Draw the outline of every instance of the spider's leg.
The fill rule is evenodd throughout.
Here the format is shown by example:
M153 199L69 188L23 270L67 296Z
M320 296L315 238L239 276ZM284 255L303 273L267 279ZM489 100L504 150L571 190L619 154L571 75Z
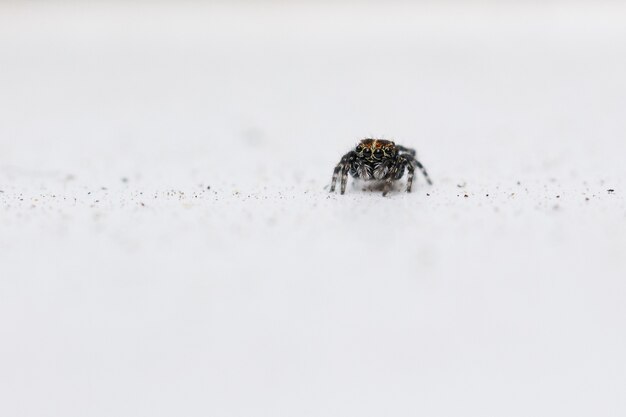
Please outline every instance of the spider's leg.
M422 164L414 157L412 157L409 163L414 165L418 168L419 168L422 173L427 181L429 185L432 185L432 182L426 170Z
M349 165L349 161L353 155L353 150L342 157L340 161L334 169L331 184L330 192L334 192L336 183L339 177L340 172L343 173Z
M343 170L341 176L341 186L340 193L343 195L345 192L349 170L350 168L350 163L349 165L348 163L343 166Z
M343 164L340 162L335 168L333 172L332 180L330 190L330 192L334 192L335 190L335 185L337 181L339 173L342 169L343 168Z
M400 145L396 145L396 149L400 152L408 153L409 154L415 158L416 152L414 149L405 147Z
M406 191L407 193L411 192L412 184L414 176L415 168L414 163L411 161L406 161L408 162L406 166L408 174L407 175L407 182ZM415 160L414 157L413 160Z

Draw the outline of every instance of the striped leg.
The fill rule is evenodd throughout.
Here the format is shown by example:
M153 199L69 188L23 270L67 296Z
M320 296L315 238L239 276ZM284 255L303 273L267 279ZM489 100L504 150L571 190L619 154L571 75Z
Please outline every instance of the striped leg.
M407 168L407 173L408 171L407 178L407 183L406 192L409 193L411 192L412 184L414 176L415 168L414 163L413 165L412 161L408 161Z
M343 165L341 161L335 168L333 172L332 181L331 183L330 192L334 192L335 191L335 187L339 174L340 171L342 171Z
M400 145L396 145L396 149L400 152L404 152L409 154L413 157L415 157L416 153L416 152L414 149L405 147Z
M342 157L340 161L334 169L331 184L330 192L334 192L336 184L340 174L341 174L341 194L344 194L345 188L345 184L347 180L347 175L349 171L351 163L355 156L355 152L351 151Z
M349 165L347 164L345 165L344 165L341 177L341 188L340 193L343 195L345 192L349 170Z
M419 168L426 179L429 185L432 185L432 182L424 166L416 159L414 157L412 162Z

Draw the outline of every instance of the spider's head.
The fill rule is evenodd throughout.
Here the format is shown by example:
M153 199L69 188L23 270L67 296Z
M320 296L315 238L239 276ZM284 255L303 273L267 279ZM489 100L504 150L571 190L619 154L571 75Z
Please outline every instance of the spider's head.
M374 162L382 161L382 160L394 158L396 156L397 152L394 142L386 140L376 139L364 139L356 146L355 151L359 158Z

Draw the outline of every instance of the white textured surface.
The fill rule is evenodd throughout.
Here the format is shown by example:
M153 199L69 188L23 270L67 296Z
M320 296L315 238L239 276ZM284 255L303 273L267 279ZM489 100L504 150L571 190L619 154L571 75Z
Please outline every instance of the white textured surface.
M76 7L13 3L0 5L0 416L341 416L354 415L431 416L624 415L626 411L626 198L626 53L626 8L615 3L536 6L415 6L235 7L99 5ZM350 183L345 197L325 192L334 164L361 136L384 136L416 149L436 184L428 188L420 177L413 194L396 193L385 199Z

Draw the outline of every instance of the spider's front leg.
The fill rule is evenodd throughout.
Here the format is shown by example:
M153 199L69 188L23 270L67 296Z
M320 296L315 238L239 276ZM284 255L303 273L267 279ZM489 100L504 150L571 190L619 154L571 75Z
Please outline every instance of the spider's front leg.
M334 192L336 183L341 174L340 194L344 194L347 182L348 173L350 168L350 166L356 156L356 152L352 151L344 155L340 161L336 166L333 173L331 184L330 192Z

